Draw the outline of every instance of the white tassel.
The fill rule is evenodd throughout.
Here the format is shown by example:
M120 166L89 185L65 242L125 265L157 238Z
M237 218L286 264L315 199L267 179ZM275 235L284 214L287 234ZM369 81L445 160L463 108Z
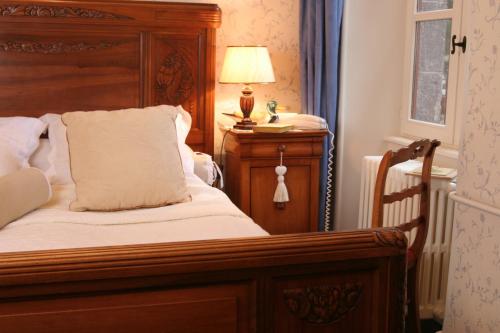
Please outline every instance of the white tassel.
M289 201L289 197L288 193L287 188L284 181L284 176L287 172L287 168L284 166L277 166L275 169L276 173L278 176L278 184L276 189L275 192L273 201L278 203L287 202Z
M282 165L282 157L283 153L281 151L280 158L280 166L277 166L275 169L276 174L278 175L277 180L278 180L278 184L276 189L274 195L273 201L277 203L289 202L289 197L286 185L284 176L287 172L287 168L286 167Z

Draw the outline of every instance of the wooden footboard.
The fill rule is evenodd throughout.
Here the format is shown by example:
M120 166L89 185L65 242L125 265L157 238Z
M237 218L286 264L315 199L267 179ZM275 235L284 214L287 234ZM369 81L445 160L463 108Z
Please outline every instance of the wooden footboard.
M2 333L17 332L267 332L402 332L404 295L406 237L392 228L361 231L332 233L303 234L232 240L208 241L54 251L0 255L0 329Z

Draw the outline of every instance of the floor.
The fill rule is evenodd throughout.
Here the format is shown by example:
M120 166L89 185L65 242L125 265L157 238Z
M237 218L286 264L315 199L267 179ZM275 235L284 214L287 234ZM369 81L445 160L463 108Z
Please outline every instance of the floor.
M431 319L426 319L428 320L422 320L421 323L421 332L424 333L434 333L442 329L442 325L437 322L436 321Z

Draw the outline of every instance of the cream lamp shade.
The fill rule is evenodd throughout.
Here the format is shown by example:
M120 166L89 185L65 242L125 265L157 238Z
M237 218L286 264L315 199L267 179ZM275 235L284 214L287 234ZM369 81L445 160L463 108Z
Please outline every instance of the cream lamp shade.
M270 83L275 82L275 78L271 61L267 47L263 46L229 46L226 51L223 65L219 80L220 83L241 83L245 84L260 83Z

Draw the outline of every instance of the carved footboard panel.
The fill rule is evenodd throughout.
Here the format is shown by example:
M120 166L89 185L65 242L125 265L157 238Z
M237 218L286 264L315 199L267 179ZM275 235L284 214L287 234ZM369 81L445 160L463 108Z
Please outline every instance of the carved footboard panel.
M0 255L0 327L2 333L47 332L293 332L402 332L404 295L406 238L399 231L388 229L347 232L290 235L245 239L191 242L86 249Z

